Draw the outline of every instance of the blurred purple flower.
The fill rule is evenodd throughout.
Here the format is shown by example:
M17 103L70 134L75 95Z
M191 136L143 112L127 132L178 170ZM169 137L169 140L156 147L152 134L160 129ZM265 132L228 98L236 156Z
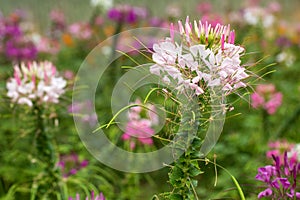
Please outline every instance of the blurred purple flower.
M25 39L20 37L19 38L15 38L7 41L5 45L5 53L7 57L11 60L19 62L24 61L31 61L35 59L36 59L38 51L34 44L30 41L23 40Z
M108 9L107 15L109 19L115 21L119 23L124 23L133 24L137 22L137 21L141 19L145 19L147 17L147 13L148 14L146 9L141 7L135 7L128 5L117 5L119 6L114 7L109 10Z
M265 197L271 196L273 192L272 191L270 188L267 188L267 189L259 193L258 196L259 199Z
M299 192L299 188L297 188L297 177L300 173L300 163L296 162L292 159L289 159L286 151L284 154L284 161L282 165L281 161L279 156L273 156L274 161L275 161L274 165L268 165L264 167L258 169L258 173L255 178L259 181L263 182L267 188L258 194L258 198L268 197L272 199L295 199L295 198L299 199L300 193L295 191L298 190Z
M9 38L14 38L22 35L22 31L20 29L19 25L15 24L6 24L3 28L2 33L4 37Z
M66 155L62 155L61 154L60 159L57 165L61 170L63 177L66 178L77 173L77 172L83 168L87 167L89 162L86 160L80 161L78 155L74 153Z
M281 48L286 47L290 47L292 43L286 36L282 36L278 38L277 37L276 44Z
M10 16L5 18L1 16L0 19L0 42L1 50L5 55L8 60L16 62L27 61L31 61L35 59L36 59L38 51L35 45L34 44L24 32L26 28L21 28L20 24L24 17L24 13L21 11L17 11L15 12L10 14Z

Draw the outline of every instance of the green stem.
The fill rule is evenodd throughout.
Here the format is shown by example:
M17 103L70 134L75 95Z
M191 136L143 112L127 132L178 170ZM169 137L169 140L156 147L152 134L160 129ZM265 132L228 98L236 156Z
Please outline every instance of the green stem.
M196 176L202 173L199 166L197 161L192 161L201 157L200 153L201 141L199 137L195 133L197 130L199 124L195 120L193 116L193 108L185 108L187 115L182 117L182 124L181 128L177 134L177 140L173 147L175 151L179 149L182 154L174 163L169 174L169 182L173 188L171 192L161 194L159 195L165 199L198 200L197 194L195 190L197 183Z
M121 32L123 25L123 23L122 22L118 22L116 26L116 28L113 39L112 44L112 49L109 61L113 61L110 66L110 77L112 78L113 82L113 83L117 81L117 79L120 75L121 73L120 68L116 66L116 60L114 60L117 52L117 47L119 40L119 33Z
M230 173L227 169L220 165L215 162L213 162L205 158L206 159L195 159L198 161L202 161L206 163L210 163L222 169L230 176L236 187L240 196L241 200L245 200L245 197L242 189L235 177Z
M33 111L36 117L36 128L35 130L36 138L37 158L44 164L45 164L43 175L37 191L37 197L39 198L45 196L43 195L48 195L49 199L55 196L55 189L58 189L59 183L59 177L57 171L53 169L55 169L55 151L53 146L51 137L47 134L43 115L43 109L42 107L38 105L34 105ZM53 191L51 192L49 194L49 191Z
M269 117L268 113L264 110L262 110L262 124L263 132L264 140L266 143L269 139L269 121L268 117Z

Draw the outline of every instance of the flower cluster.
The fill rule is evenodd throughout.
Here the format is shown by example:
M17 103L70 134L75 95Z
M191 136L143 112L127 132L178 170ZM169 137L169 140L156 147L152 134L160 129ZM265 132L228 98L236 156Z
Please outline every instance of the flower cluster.
M106 1L100 0L90 0L90 3L92 7L100 7L104 9L105 10L107 10L113 6L113 0L104 0Z
M43 36L38 33L35 33L31 34L31 40L34 44L39 54L46 54L55 55L59 52L60 48L60 44L57 40L47 37Z
M275 165L268 165L264 167L258 169L258 173L256 176L256 180L264 182L267 188L263 191L258 194L258 198L260 199L264 197L268 197L271 199L300 199L300 196L299 188L297 188L297 176L300 172L300 163L296 162L292 162L288 157L285 151L284 158L284 162L282 166L280 163L280 158L276 156L272 156L275 162Z
M148 14L146 9L141 7L133 7L129 5L119 5L115 7L114 7L109 10L108 11L107 15L109 19L115 21L119 23L125 23L132 24L136 23L139 19L144 19L147 17L147 13Z
M245 22L249 24L250 25L255 26L260 24L264 27L267 28L271 26L272 26L275 21L275 18L270 11L269 13L268 10L263 8L254 6L255 7L249 7L244 10L244 14L243 15Z
M77 154L73 153L69 155L64 155L60 156L60 160L57 165L61 170L63 177L66 178L77 173L78 171L79 170L86 167L88 165L88 161L86 160L84 160L80 162Z
M174 41L175 37L174 36L175 32L173 24L171 24L170 34L171 38L166 38L165 40L153 45L153 51L152 59L156 64L152 65L150 69L151 73L162 77L163 81L167 83L174 82L179 87L175 88L182 92L190 88L196 95L200 95L205 92L205 87L221 87L223 91L227 94L231 93L242 87L247 87L243 80L250 76L246 73L246 69L241 64L240 56L245 52L243 47L234 45L235 39L235 32L230 30L230 25L226 26L218 24L213 28L211 24L194 21L194 26L189 21L188 16L184 27L180 21L178 22L180 34L182 36L182 40L180 44Z
M68 32L76 39L82 40L86 40L91 38L93 33L92 29L88 23L84 22L78 22L71 24L68 28Z
M14 66L14 77L8 81L6 86L8 91L7 96L11 98L12 102L19 104L25 104L31 107L35 103L39 104L46 103L59 103L59 98L65 91L66 82L63 78L58 76L56 68L51 62L46 61L44 62L32 62L27 64L23 63L19 66L18 65Z
M105 198L103 194L101 193L98 195L96 197L93 190L91 193L91 199L90 200L105 200ZM70 197L69 196L68 200L81 200L80 197L80 195L78 194L76 194L76 198L72 199L74 198ZM90 199L87 197L84 199L88 200Z
M5 54L6 58L12 61L17 62L23 61L34 60L36 57L38 52L34 44L27 36L21 26L22 17L20 13L15 13L14 17L10 17L4 18L5 17L0 17L0 36L1 50Z
M138 99L132 104L136 105L130 108L127 115L128 119L127 126L126 124L124 135L123 133L122 138L124 141L129 140L130 142L130 149L134 149L136 145L136 141L138 141L142 144L148 145L152 145L153 141L151 137L155 134L155 129L154 131L153 126L158 125L159 121L159 118L156 112L155 106L147 104L142 107L143 106L138 106L138 105L142 105L140 100Z
M272 84L261 84L256 87L256 91L251 95L252 104L251 102L253 108L262 108L267 111L267 113L271 115L275 113L276 112L278 107L282 104L282 93L276 91L276 89L274 85Z

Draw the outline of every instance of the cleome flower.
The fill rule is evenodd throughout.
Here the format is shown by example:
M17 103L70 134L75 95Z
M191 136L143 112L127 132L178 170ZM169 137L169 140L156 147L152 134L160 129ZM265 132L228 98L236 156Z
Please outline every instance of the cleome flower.
M27 105L31 107L35 103L39 104L46 103L59 103L59 97L65 92L64 88L65 88L67 82L63 78L58 76L56 68L51 62L46 61L44 62L31 62L27 64L23 63L20 66L16 65L14 67L14 77L9 80L6 85L8 91L6 96L10 97L12 102L19 104L23 104Z
M181 37L180 43L175 42L175 34L174 25L171 23L170 33L170 37L160 42L153 45L153 51L152 58L155 64L150 67L150 73L160 76L165 83L175 82L175 84L179 86L176 88L180 92L190 89L198 96L204 93L206 87L221 87L225 94L229 94L242 87L247 87L243 80L250 76L246 72L245 67L241 66L241 62L240 58L245 51L243 47L235 45L235 32L230 30L230 25L226 26L218 24L213 28L211 24L194 21L194 26L189 21L189 16L187 18L184 26L180 20L178 23L179 30Z
M251 104L253 108L262 108L267 111L267 113L271 115L275 114L279 106L280 107L282 103L282 94L281 92L277 92L275 86L272 84L261 84L256 87L256 91L251 95L251 100L252 100Z
M154 126L158 125L159 123L159 118L157 114L156 115L156 110L154 105L146 104L145 106L147 109L141 106L135 106L130 108L127 115L128 121L125 128L125 131L122 136L121 139L125 141L129 141L130 148L131 150L135 149L136 145L136 141L144 145L149 145L149 146L153 145L153 139L151 138L155 133ZM138 99L133 103L138 105L142 105L142 102Z
M300 199L299 186L297 186L298 180L297 182L297 177L299 177L300 168L300 164L288 158L287 151L284 154L284 161L282 165L280 162L280 158L277 156L273 156L274 161L275 161L274 165L269 165L262 167L258 169L258 173L255 178L259 181L263 182L265 186L265 190L264 190L258 194L258 200L265 197L271 199Z

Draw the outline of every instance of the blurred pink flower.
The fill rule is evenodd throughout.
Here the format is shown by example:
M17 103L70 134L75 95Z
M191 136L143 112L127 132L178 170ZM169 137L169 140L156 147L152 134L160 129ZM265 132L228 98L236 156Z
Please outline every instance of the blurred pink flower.
M75 77L75 75L73 71L69 70L65 70L63 73L64 78L68 80L73 80Z
M65 22L65 17L64 13L60 10L54 9L56 10L52 10L50 13L50 18L52 22L58 24L62 26L64 26Z
M56 40L51 39L47 37L41 36L40 34L36 33L35 33L31 35L31 38L33 42L37 49L38 53L44 53L48 54L55 55L58 53L60 49L60 45L58 41Z
M261 84L256 87L256 92L254 92L251 96L251 104L253 108L262 108L267 111L268 114L273 115L277 110L280 105L281 107L282 101L282 93L276 91L276 89L274 85L272 84Z
M74 38L82 40L87 40L91 38L92 34L92 30L89 24L85 22L76 22L78 23L74 23L69 26L68 29L69 32Z
M159 121L159 117L156 113L156 109L154 105L146 104L143 106L134 106L130 108L127 115L128 119L128 123L126 124L125 131L122 136L121 139L125 141L129 141L130 149L132 149L133 150L136 146L136 141L140 142L141 144L148 145L152 145L153 143L152 137L155 133L153 126L158 125ZM137 99L133 104L142 105L141 99ZM145 106L146 108L143 107Z
M280 3L279 3L275 1L271 2L270 2L268 6L268 11L272 13L277 13L281 11L281 7Z
M201 21L206 21L210 24L211 24L212 27L216 27L217 24L221 24L223 23L222 21L222 17L216 14L204 14L201 19Z
M93 102L89 100L81 102L74 102L70 105L68 107L68 112L71 114L76 115L79 119L80 117L81 121L85 123L90 125L91 127L95 126L98 122L98 118L96 113L93 112Z
M270 159L273 159L273 156L279 157L280 159L280 164L283 164L284 162L284 152L290 152L294 146L294 144L289 142L285 140L276 140L278 141L270 142L268 143L268 147L271 149L266 153L266 157Z
M153 140L152 140L151 136L155 134L154 128L153 130L151 127L151 122L147 120L143 119L144 120L131 121L127 124L125 132L122 136L123 141L124 140L129 140L133 138L131 137L136 137L138 141L142 143L142 144L151 145L153 144ZM131 144L131 148L132 150L135 146L136 145L132 146Z
M199 14L204 15L210 13L212 9L212 4L210 2L206 1L205 2L201 2L197 5L196 9L198 13L199 11Z

